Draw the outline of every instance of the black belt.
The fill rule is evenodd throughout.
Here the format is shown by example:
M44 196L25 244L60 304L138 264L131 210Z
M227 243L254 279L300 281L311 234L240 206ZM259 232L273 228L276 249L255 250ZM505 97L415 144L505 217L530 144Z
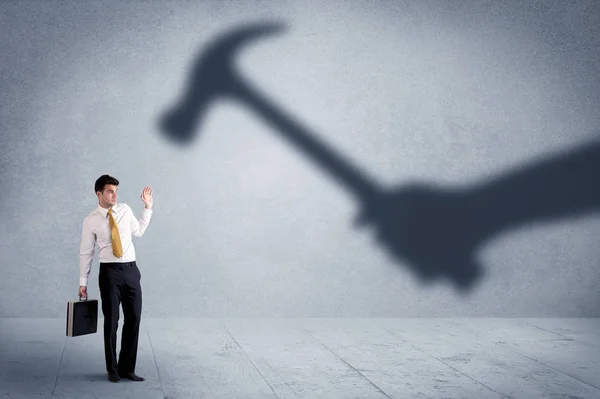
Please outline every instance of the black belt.
M129 262L112 262L100 263L100 266L109 267L127 267L136 266L136 261L133 261Z

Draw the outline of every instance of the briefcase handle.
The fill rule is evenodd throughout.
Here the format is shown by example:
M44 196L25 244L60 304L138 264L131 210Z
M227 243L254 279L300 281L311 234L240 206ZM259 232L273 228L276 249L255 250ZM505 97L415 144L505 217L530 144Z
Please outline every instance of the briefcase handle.
M81 301L82 300L82 296L80 294L79 296L79 300ZM87 301L88 299L88 297L85 297L84 301Z

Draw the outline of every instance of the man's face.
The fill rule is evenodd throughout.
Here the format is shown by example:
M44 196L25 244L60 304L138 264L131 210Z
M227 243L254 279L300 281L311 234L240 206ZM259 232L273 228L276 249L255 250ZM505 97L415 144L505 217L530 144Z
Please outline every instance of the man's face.
M106 208L110 208L116 204L117 196L117 191L118 187L114 185L106 184L102 192L97 192L97 198L98 196L100 206Z

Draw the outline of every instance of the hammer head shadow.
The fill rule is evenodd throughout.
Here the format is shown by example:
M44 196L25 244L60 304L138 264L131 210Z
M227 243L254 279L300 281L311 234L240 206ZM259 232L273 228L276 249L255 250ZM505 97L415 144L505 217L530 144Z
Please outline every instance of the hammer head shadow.
M281 31L285 27L280 23L260 23L241 27L237 29L226 33L212 43L199 56L194 63L184 92L170 109L160 117L159 124L160 129L167 138L175 142L187 144L194 139L197 126L201 123L202 116L209 109L211 105L221 97L230 97L234 98L240 95L243 82L240 76L236 72L234 66L234 57L239 54L242 47L252 40Z

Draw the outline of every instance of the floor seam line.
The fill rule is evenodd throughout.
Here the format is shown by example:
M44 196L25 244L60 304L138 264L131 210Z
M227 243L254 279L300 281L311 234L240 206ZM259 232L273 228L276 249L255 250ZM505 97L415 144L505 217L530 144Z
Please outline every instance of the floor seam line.
M575 377L555 368L540 361L530 357L526 355L516 351L506 346L494 342L494 344L499 346L518 355L526 358L530 360L543 366L553 370L559 373L575 380L581 383L589 386L597 390L600 390L600 387L591 384L581 380L579 378Z
M510 395L504 394L506 393L499 392L480 381L472 377L460 370L453 366L434 356L412 344L407 341L401 337L391 331L385 330L390 334L398 338L415 349L429 356L450 368L454 370L475 382L481 385L495 393L501 396L506 398L510 398Z
M166 398L167 396L163 386L161 378L159 369L158 364L154 350L150 336L148 327L145 323L146 336L147 335L149 342L153 358L157 372L158 379L161 390L163 394L163 397Z
M570 338L569 337L553 331L544 328L528 322L525 323L533 327L541 330L558 336L572 341L577 342L583 345L595 348L596 348L597 350L598 346L591 345L580 341L576 339Z
M60 371L62 366L62 362L64 357L64 355L66 348L67 343L67 339L65 336L64 344L60 359L56 377L55 380L51 395L51 399L54 398L55 392L57 385L58 380L60 375Z
M387 394L383 389L378 386L372 381L357 369L345 360L339 355L334 351L317 338L309 331L305 329L301 329L310 336L316 341L318 342L331 353L348 366L357 373L363 378L367 381L380 392L388 398L391 399L393 398Z
M239 343L234 337L231 333L230 331L224 323L221 323L221 325L237 346L248 359L254 368L269 387L273 393L277 398L280 398L271 385L260 371L256 365L244 350ZM289 387L288 383L284 379L284 381L288 387Z

